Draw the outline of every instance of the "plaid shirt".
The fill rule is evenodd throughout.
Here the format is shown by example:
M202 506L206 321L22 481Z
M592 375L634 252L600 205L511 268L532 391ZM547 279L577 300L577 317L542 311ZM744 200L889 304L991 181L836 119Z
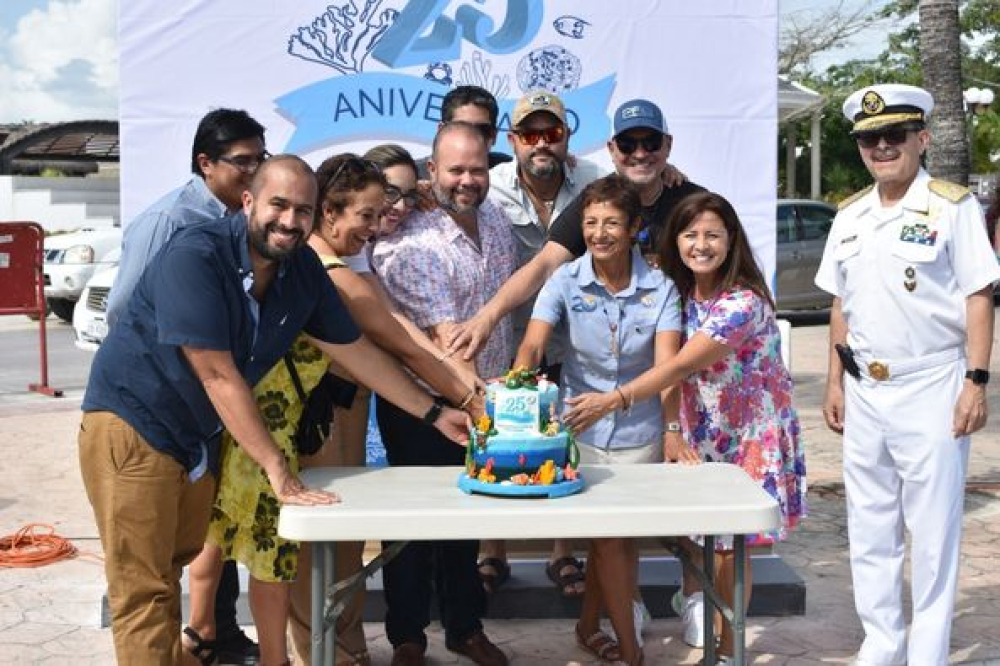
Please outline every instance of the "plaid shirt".
M374 268L397 308L419 327L426 330L441 323L465 321L477 313L517 268L517 251L509 220L499 206L488 200L477 210L481 250L444 210L414 213L392 234L378 241L373 256ZM504 317L490 336L485 346L476 358L477 373L484 378L497 377L508 368L514 352L512 326L509 317Z

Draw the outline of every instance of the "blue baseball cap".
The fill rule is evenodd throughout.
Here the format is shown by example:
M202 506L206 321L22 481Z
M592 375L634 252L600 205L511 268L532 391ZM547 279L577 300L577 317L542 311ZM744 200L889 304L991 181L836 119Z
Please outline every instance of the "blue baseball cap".
M613 122L613 135L616 136L631 129L642 128L652 129L663 134L668 134L668 127L658 106L647 100L635 99L622 104L615 112Z

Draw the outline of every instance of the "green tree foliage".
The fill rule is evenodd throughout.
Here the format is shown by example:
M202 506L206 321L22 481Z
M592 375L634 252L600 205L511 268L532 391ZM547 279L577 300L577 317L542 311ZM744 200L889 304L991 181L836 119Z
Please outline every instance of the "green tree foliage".
M850 125L842 115L843 100L852 92L869 84L893 82L923 85L924 81L920 60L920 28L917 18L918 0L892 0L877 8L869 7L874 21L889 26L888 48L875 58L851 60L816 72L806 64L810 59L801 44L794 46L796 68L781 71L827 98L821 122L822 152L822 192L825 199L836 203L871 181L860 159L855 144L848 134ZM1000 0L961 0L959 4L962 33L962 61L963 89L974 86L991 88L998 97L992 109L978 116L970 125L972 140L972 173L990 173L1000 170L1000 162L990 160L991 155L1000 158L1000 43ZM797 139L800 149L797 165L798 196L807 196L810 153L807 131L804 126ZM785 135L779 136L780 191L784 195L784 175ZM820 38L810 31L810 38L817 44L833 44L835 48L842 43L830 37ZM817 18L818 22L838 27L826 14ZM782 52L793 48L787 43L782 45ZM779 58L783 64L792 60Z

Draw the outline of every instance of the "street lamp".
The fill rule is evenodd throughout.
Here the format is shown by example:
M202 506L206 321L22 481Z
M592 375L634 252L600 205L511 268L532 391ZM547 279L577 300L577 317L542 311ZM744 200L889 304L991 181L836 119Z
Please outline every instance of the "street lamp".
M973 87L963 91L963 97L966 104L967 111L975 115L984 113L994 100L995 96L993 90L986 88L977 88Z
M972 87L963 91L963 97L965 102L966 112L969 118L969 139L970 161L970 169L975 170L975 164L974 159L975 153L976 128L978 123L978 116L986 112L994 100L995 96L993 90L986 88L980 88Z

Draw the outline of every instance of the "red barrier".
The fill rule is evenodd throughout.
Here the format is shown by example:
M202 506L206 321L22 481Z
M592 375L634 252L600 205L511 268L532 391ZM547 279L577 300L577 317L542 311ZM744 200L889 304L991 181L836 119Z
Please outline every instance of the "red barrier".
M44 259L44 230L35 222L0 222L0 301L0 315L37 315L39 323L41 383L28 385L29 390L55 397L61 397L64 391L48 386L46 318L47 310L44 293L43 263Z

